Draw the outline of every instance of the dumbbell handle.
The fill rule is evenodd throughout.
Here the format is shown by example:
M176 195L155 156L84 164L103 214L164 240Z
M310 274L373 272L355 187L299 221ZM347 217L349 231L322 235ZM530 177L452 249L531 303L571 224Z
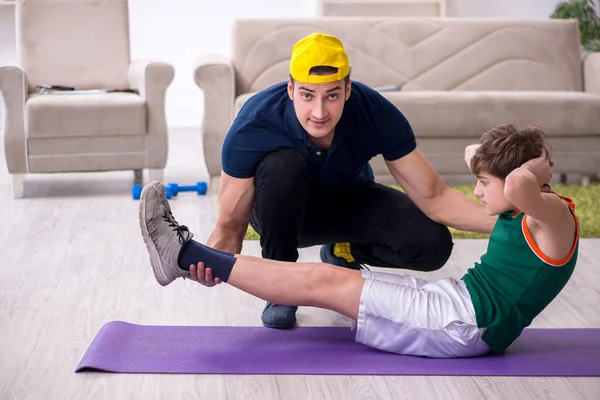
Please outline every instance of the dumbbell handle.
M180 186L175 183L169 183L168 186L173 196L177 196L179 192L196 192L199 194L206 194L207 186L205 182L197 182L196 185L188 185Z
M197 190L197 186L195 185L187 185L185 186L178 186L179 191L195 191Z

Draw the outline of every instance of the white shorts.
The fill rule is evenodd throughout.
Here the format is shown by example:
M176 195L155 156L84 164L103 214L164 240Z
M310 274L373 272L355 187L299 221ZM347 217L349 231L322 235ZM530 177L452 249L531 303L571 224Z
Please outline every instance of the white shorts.
M482 355L491 351L481 337L484 329L477 327L476 317L469 293L464 282L449 278L427 281L413 276L366 271L361 274L366 279L360 299L358 319L355 325L357 331L356 338L357 342L385 351L407 355L421 356L437 358L470 357Z

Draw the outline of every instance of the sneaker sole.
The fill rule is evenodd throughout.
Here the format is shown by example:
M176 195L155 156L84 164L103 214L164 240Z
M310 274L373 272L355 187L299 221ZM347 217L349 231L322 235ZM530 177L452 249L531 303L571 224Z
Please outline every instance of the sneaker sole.
M294 321L290 324L277 324L273 323L265 322L261 315L261 321L263 325L264 326L268 328L277 329L290 329L295 327L297 323L297 319L296 319L295 315L298 309L298 307L297 306L294 312ZM265 312L268 307L268 306L263 309L263 313Z
M140 226L143 239L150 256L151 264L155 278L161 286L166 286L174 280L169 278L164 269L157 249L154 245L153 242L149 236L145 218L146 212L146 197L149 190L157 190L152 183L152 185L146 185L143 189L140 198L140 209L139 214Z
M290 329L294 328L296 324L295 323L291 325L281 325L267 324L263 322L263 326L267 328L274 329L282 329L280 330Z

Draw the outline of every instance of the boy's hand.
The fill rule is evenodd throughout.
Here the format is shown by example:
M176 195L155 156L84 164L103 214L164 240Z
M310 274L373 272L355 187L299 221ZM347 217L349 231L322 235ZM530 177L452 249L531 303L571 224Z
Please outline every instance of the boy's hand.
M195 281L203 285L208 287L212 287L223 282L218 278L213 278L211 269L206 267L203 262L198 262L197 266L192 264L189 271L191 276L190 279Z
M472 158L475 154L477 150L481 145L479 144L472 144L474 145L470 145L465 148L465 152L464 159L469 169L470 171L471 169L471 160Z
M525 162L522 166L530 171L535 177L537 181L539 188L551 181L552 175L551 168L554 164L549 158L547 153L544 149L539 157Z

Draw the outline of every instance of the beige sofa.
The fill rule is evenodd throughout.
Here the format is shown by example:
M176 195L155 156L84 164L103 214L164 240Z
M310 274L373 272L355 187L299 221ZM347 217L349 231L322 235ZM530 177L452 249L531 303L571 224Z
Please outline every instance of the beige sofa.
M382 93L406 115L416 134L419 146L439 173L446 175L469 175L463 160L464 147L478 140L481 134L495 125L504 123L539 124L546 130L554 150L555 173L595 174L600 171L600 53L589 54L582 60L577 22L573 20L535 20L427 18L324 18L306 19L239 20L235 24L231 59L212 56L200 57L195 67L195 81L205 94L204 118L202 130L206 163L211 177L219 176L222 143L234 116L246 100L255 93L287 78L290 52L294 43L311 32L320 31L337 35L345 44L352 67L352 78L377 88L386 88ZM392 181L380 155L371 161L377 181Z
M134 170L139 181L145 168L149 170L150 179L160 179L167 161L168 135L164 104L166 91L174 76L174 66L163 62L130 61L128 2L124 0L100 0L92 1L70 0L51 1L45 0L29 0L16 3L16 17L18 66L0 66L0 91L5 103L4 136L7 167L13 181L13 197L22 197L26 173L45 173L97 171ZM67 95L41 95L36 93L36 86L41 84L70 86L79 89L100 89L135 88L140 94L124 93L111 93Z

